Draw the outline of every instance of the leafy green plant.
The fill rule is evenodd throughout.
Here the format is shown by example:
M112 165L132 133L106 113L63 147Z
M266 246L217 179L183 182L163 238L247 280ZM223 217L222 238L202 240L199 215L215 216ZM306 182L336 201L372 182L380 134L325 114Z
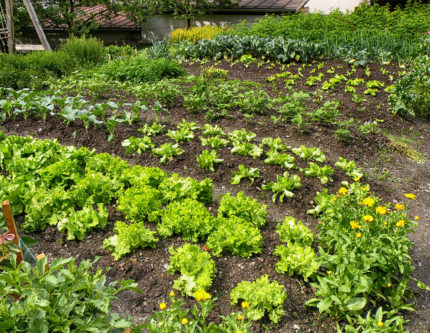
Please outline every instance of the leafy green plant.
M291 175L291 177L287 171L285 171L282 176L277 175L277 181L275 182L272 181L265 185L261 185L263 190L270 190L274 193L271 200L275 203L279 195L279 202L283 202L284 197L291 198L295 195L291 190L297 189L301 187L300 177L297 175Z
M254 132L250 132L248 133L245 128L240 129L242 130L236 130L228 134L230 140L234 142L243 143L251 143L255 139L256 135Z
M283 305L287 296L283 285L281 285L276 281L270 282L268 275L264 275L252 282L244 281L240 283L231 291L230 295L231 305L237 304L241 300L243 299L242 306L245 310L245 316L253 321L260 320L267 313L270 319L273 323L277 323L284 315Z
M337 101L326 101L323 106L312 112L307 113L312 121L324 122L325 123L332 124L339 115L340 117L339 106L339 102Z
M309 148L304 145L302 145L298 148L294 148L293 147L292 152L301 158L301 159L314 161L323 163L326 159L325 155L321 150L321 149L316 147L314 148Z
M244 192L239 192L236 197L230 195L230 192L223 195L219 203L218 212L218 217L230 217L235 216L243 219L251 223L257 227L263 227L266 223L266 213L267 215L266 205L261 204L256 200L244 195Z
M153 122L151 126L145 123L142 128L138 130L141 133L145 136L149 136L150 137L155 136L162 133L165 126L157 123L155 122Z
M132 136L127 139L123 141L122 141L121 145L125 148L126 148L126 154L131 154L135 152L137 152L139 155L148 150L150 150L155 147L155 144L154 144L149 136L145 136L141 138L137 138Z
M231 150L232 155L233 154L239 154L243 156L250 156L254 158L254 159L260 157L263 153L263 147L262 149L261 145L258 145L251 143L235 141L232 141L233 146Z
M306 281L313 275L318 271L319 265L318 261L315 257L315 253L313 249L309 246L303 246L296 243L288 242L287 246L281 245L277 246L273 254L280 257L280 261L275 264L275 268L277 272L282 273L286 273L290 276L297 274L302 275L305 281Z
M216 273L216 266L209 253L203 250L198 246L187 243L175 250L172 245L169 250L170 255L170 264L166 272L173 275L176 272L180 272L181 276L174 281L173 288L180 291L184 295L192 296L195 291L203 289L204 290L209 290Z
M266 153L267 157L264 161L265 164L272 164L279 165L284 168L290 169L294 169L297 167L295 161L295 157L288 154L279 153L279 152L274 150L270 150Z
M303 246L309 246L313 243L314 237L312 231L304 225L302 221L296 222L295 217L287 216L281 224L281 222L277 224L277 232L281 241L284 242L289 242L302 245Z
M362 170L361 168L357 168L356 164L353 160L349 161L343 157L339 157L338 161L334 165L339 168L343 171L345 172L345 174L352 178L354 180L360 180L363 175Z
M103 249L110 249L115 260L118 260L135 249L149 247L155 248L158 238L155 237L155 232L145 228L143 222L128 225L118 220L115 224L114 231L115 235L108 238L103 241Z
M222 148L228 145L229 141L229 140L221 138L222 137L216 136L212 136L214 137L200 137L201 142L203 146L212 147L210 148L217 149Z
M205 150L203 150L201 154L197 157L197 161L202 169L210 170L211 172L215 171L214 164L224 163L224 159L220 159L215 150L211 151Z
M310 177L317 177L321 182L321 184L325 184L332 180L330 176L334 173L334 169L326 165L322 167L321 167L315 163L311 162L309 166L309 168L304 169L300 169L300 170L305 176Z
M159 219L163 205L162 196L159 190L147 185L142 185L140 186L133 186L127 189L123 194L119 196L117 207L117 210L123 212L127 220L136 223L145 221L146 219L151 222L157 222Z
M183 153L183 149L178 146L178 144L166 143L162 145L158 148L153 148L152 150L152 154L156 157L160 157L160 162L161 164L165 164L168 160L172 160L174 156L178 156L182 154Z
M338 140L343 141L347 141L350 137L351 139L351 131L348 129L354 124L354 120L355 119L351 118L350 119L342 121L337 123L337 127L338 127L335 132L335 134Z
M255 179L260 177L260 170L257 168L247 168L242 164L238 166L238 171L233 171L233 176L230 181L231 185L236 185L240 183L243 178L247 178L251 181L251 185L252 185Z
M383 122L383 120L382 120L377 119L373 121L367 121L360 125L358 129L359 132L362 136L366 136L370 134L377 134L379 131L378 124L379 122Z
M225 134L225 133L222 128L218 125L204 124L204 127L202 131L202 136L224 136Z
M97 204L98 212L91 206L82 207L84 208L79 211L73 211L69 216L65 217L58 222L58 230L62 232L67 231L67 239L72 240L76 238L81 241L87 234L91 230L95 228L102 228L107 225L108 213L109 215L107 208L102 204Z
M139 291L137 284L130 280L115 281L106 286L106 277L100 268L93 269L94 262L87 260L82 261L76 266L76 258L58 258L49 264L46 257L38 261L36 265L32 268L30 264L24 261L17 266L16 260L11 260L11 266L3 266L0 275L0 310L2 314L2 329L9 332L31 331L48 332L60 331L69 332L73 330L84 331L108 332L115 328L123 330L133 325L130 321L111 311L111 301L116 298L117 294L125 290Z
M174 234L180 234L183 239L195 242L206 237L214 228L214 218L203 204L193 199L188 198L181 201L175 201L168 204L162 216L161 222L157 225L157 229L160 236L165 238Z
M290 148L289 147L283 143L282 139L280 137L274 138L271 137L267 137L262 140L262 145L265 146L269 147L269 150L277 151L280 152L285 151Z

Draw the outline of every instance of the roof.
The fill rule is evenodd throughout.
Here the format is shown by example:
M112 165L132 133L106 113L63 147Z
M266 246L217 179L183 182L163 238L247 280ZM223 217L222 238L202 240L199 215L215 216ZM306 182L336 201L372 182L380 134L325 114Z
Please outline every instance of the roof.
M235 9L240 11L259 12L279 12L294 11L298 11L303 8L303 6L309 1L305 0L240 0L237 5Z
M135 30L139 28L136 25L132 20L128 19L124 13L119 12L115 14L109 18L103 15L103 13L106 9L106 5L97 5L89 7L79 7L85 13L84 18L89 18L94 15L96 21L99 26L99 29L126 29Z

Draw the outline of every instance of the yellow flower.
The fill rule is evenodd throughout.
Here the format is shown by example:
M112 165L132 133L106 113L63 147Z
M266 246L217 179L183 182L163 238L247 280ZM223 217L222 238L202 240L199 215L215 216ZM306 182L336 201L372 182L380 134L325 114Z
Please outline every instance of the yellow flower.
M175 292L173 291L171 291L169 295L171 296L169 297L174 297L175 296Z
M358 177L354 178L355 183L356 182L359 182L361 179L361 177Z
M188 323L188 319L187 318L183 318L181 321L182 326L183 325L187 325Z
M404 194L405 197L409 199L415 200L416 199L416 195L411 193L408 193Z
M387 285L388 289L389 287L390 289L391 285L390 281Z
M414 218L415 220L419 220L419 216L415 216Z
M362 204L366 206L371 207L375 204L375 200L373 198L369 197L368 197L364 199L363 198Z
M358 229L362 228L360 227L362 226L358 223L354 221L352 221L351 220L350 225L353 230Z
M245 333L242 331L236 331L236 333Z
M244 300L241 304L242 308L245 309L249 307L249 303L245 301Z
M386 221L384 221L384 226L387 226L388 224L388 222Z
M365 215L361 218L367 222L369 222L369 223L374 221L374 218L370 215Z
M347 194L348 193L348 189L344 187L342 187L338 190L338 194L343 195Z
M237 318L237 320L243 320L243 316L242 315L238 315Z
M334 202L338 201L337 200L336 196L335 198L334 196L332 200L334 201L332 202Z
M194 298L199 302L205 301L206 300L210 298L210 294L203 289L202 289L195 291L193 294Z
M361 238L362 237L362 233L360 232L359 231L356 235L357 238Z
M326 272L328 273L326 274L331 275L332 273L332 271L330 270Z
M365 186L360 188L362 191L369 191L370 190L370 186L368 185Z
M402 204L396 204L395 207L398 211L404 210L405 208L406 207Z
M167 307L166 303L163 302L159 304L159 308L162 310L166 309Z
M403 227L405 224L405 220L401 220L396 223L396 227Z
M380 321L378 323L378 327L383 327L384 325L384 323Z
M381 215L385 215L387 212L387 208L383 206L379 206L377 207L376 208L376 213L380 214Z

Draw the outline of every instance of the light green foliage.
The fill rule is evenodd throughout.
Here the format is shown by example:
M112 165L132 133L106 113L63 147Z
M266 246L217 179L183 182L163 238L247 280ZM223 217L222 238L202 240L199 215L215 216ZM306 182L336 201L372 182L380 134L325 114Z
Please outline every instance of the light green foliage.
M111 302L122 291L127 290L140 291L132 280L123 280L119 283L115 281L106 285L107 278L100 268L94 267L94 263L87 260L81 261L79 265L75 264L76 258L58 258L48 264L46 256L32 268L30 264L24 261L18 266L13 259L10 266L2 266L0 273L0 311L2 318L1 329L5 332L63 332L68 333L73 331L106 333L116 329L124 330L133 324L112 311ZM15 294L19 297L19 301L14 301Z
M264 275L252 282L243 281L234 288L230 294L231 305L237 304L241 300L247 302L250 306L246 309L245 316L254 321L259 320L264 316L266 312L273 323L277 323L284 315L283 305L286 299L287 295L284 290L284 286L279 284L277 281L270 282L268 275Z
M133 186L129 188L120 196L118 201L117 210L123 212L127 220L134 222L144 222L146 219L151 222L157 222L159 219L163 205L163 197L159 190L147 185L143 185L141 186Z
M286 145L285 145L280 137L274 138L270 137L267 137L262 140L262 145L265 146L269 147L269 150L274 151L279 151L277 152L285 151L291 148Z
M146 228L142 222L128 225L118 220L115 224L114 231L115 235L108 238L103 241L103 249L110 249L115 260L118 260L135 249L149 247L155 248L158 238L154 237L156 233Z
M220 256L223 251L231 252L232 254L243 257L248 258L254 254L262 252L263 239L259 229L251 223L236 216L232 216L228 218L223 218L221 217L217 218L215 230L210 234L206 243L207 247L212 250L212 253L216 256Z
M204 127L202 131L202 136L222 136L226 135L222 128L218 125L204 124Z
M193 131L186 128L182 128L174 131L170 129L166 135L170 138L174 140L178 143L179 142L186 142L190 141L194 139L194 133Z
M261 204L256 200L244 195L244 192L239 192L236 197L230 195L230 192L223 195L219 203L218 214L219 217L228 217L235 216L243 219L253 224L258 227L263 227L266 223L266 216L267 212L266 205Z
M346 81L346 77L343 75L335 74L335 76L331 78L327 81L324 81L322 84L322 89L325 90L333 89L335 88L337 84L341 83L342 81Z
M97 204L98 211L94 210L93 206L85 206L82 210L78 211L74 211L67 217L65 217L58 222L58 227L59 231L63 232L67 230L67 239L72 240L76 238L81 241L87 234L91 230L97 228L102 228L107 225L108 215L109 214L107 208L102 204Z
M194 199L198 201L206 204L212 202L213 183L211 179L207 178L200 182L188 177L184 178L178 176L180 175L174 173L169 177L164 179L160 184L159 189L162 194L163 199L163 203L181 200L188 198Z
M245 128L240 129L242 130L236 130L228 134L229 138L232 142L245 143L251 143L255 139L256 135L254 132L250 132L248 133Z
M277 246L273 254L280 257L280 261L276 263L275 268L277 272L282 273L286 273L290 276L297 274L303 276L304 280L307 281L309 277L310 277L316 273L319 267L318 261L315 257L315 253L313 249L309 246L303 246L299 244L295 243L288 242L287 246L281 245Z
M288 154L279 153L279 152L275 150L271 150L266 153L267 157L264 161L265 164L272 164L279 165L284 168L290 169L294 169L297 167L295 161L295 157Z
M322 78L324 75L323 73L319 73L318 76L312 76L312 75L308 77L305 84L309 86L315 86L316 84L316 82L322 82Z
M151 126L145 123L142 128L138 130L141 133L145 136L149 136L150 137L158 135L156 134L161 134L163 131L165 126L160 124L158 124L155 122L153 122Z
M169 178L169 174L162 170L156 167L144 167L139 165L135 165L132 169L128 168L127 172L125 172L121 175L121 179L128 185L140 187L144 186L148 186L156 188L164 181Z
M224 163L224 159L220 159L216 151L215 150L211 151L209 151L205 149L206 150L203 150L201 154L196 158L199 165L202 169L210 170L211 172L215 171L214 164Z
M301 158L301 159L319 162L323 163L324 161L325 163L326 158L324 153L322 153L321 149L316 147L314 148L309 148L304 145L302 145L298 148L294 148L293 147L292 152Z
M176 272L180 272L181 276L174 281L173 288L179 290L183 295L192 296L192 292L202 289L209 290L212 284L212 281L215 276L216 272L215 262L211 258L210 254L202 250L199 246L187 243L180 247L174 250L173 246L169 249L170 257L170 264L166 273L173 274Z
M319 216L322 211L326 210L333 200L334 200L335 196L334 194L329 194L327 189L323 189L321 192L317 192L317 194L314 200L315 205L314 208L308 210L307 213L312 215L315 217Z
M349 161L343 157L339 157L338 162L335 163L335 166L339 168L344 171L347 176L351 177L351 179L358 179L358 180L363 176L362 169L357 167L355 162L351 160L352 161Z
M359 126L358 130L361 135L364 136L371 134L377 134L379 131L378 124L379 122L383 122L383 120L377 119L373 121L367 121L363 123L363 124Z
M321 167L315 163L311 162L309 166L309 168L304 169L300 169L300 170L305 176L310 177L317 177L321 182L321 184L325 184L332 180L330 176L332 175L334 171L333 168L329 167L330 166L325 165Z
M131 154L135 152L139 154L148 150L150 150L155 147L155 144L154 144L149 136L145 136L141 138L137 138L132 136L127 139L123 141L122 141L121 145L126 149L126 154Z
M309 94L301 91L299 92L295 92L291 95L288 95L283 98L283 104L278 110L278 112L281 116L282 121L291 121L296 115L301 114L306 110L305 102L310 98Z
M231 150L231 154L239 154L243 156L250 156L254 158L254 159L260 157L263 153L263 147L262 149L261 145L258 145L251 143L235 141L232 141L233 147Z
M370 80L366 82L366 88L370 89L371 88L381 88L385 86L385 84L384 83L377 80Z
M214 137L200 137L201 142L203 146L210 147L214 149L217 149L222 148L228 145L229 141L229 140L221 138L222 137L216 136L212 136Z
M178 156L182 154L183 153L183 149L178 146L178 144L166 143L162 145L158 148L153 148L152 150L152 154L156 157L160 157L160 162L161 164L165 164L168 160L172 160L174 156Z
M283 203L284 197L291 198L295 195L292 191L301 187L301 183L299 175L291 175L291 177L287 171L281 176L277 175L277 181L275 182L272 181L265 185L261 185L263 190L270 190L274 193L271 200L275 203L279 195L279 201Z
M402 317L404 316L398 314L398 310L384 311L383 307L379 307L373 317L372 315L372 311L368 311L366 316L362 317L361 315L352 316L346 315L347 323L344 328L346 333L371 332L401 333L405 332L403 326L407 321ZM382 327L379 326L381 322L384 323Z
M347 81L346 85L350 86L357 87L361 84L365 82L364 79L358 78L354 78L356 79L351 79Z
M157 228L159 235L165 238L174 234L178 234L182 236L183 239L195 242L206 237L214 228L214 218L203 204L193 199L184 199L182 202L174 201L167 206L162 216L161 222L157 226Z
M326 101L323 106L312 112L309 112L308 114L312 121L325 122L323 123L331 124L334 122L337 117L341 115L339 109L339 102L337 101Z
M296 222L295 217L287 216L281 224L281 222L277 224L277 232L281 241L284 242L290 242L302 245L303 246L309 246L312 244L314 237L312 232L309 228L304 225L302 221Z
M247 168L242 164L238 166L238 171L233 171L233 176L230 181L230 184L235 185L239 184L243 178L247 178L252 181L251 182L251 186L252 185L255 179L260 177L260 170L257 168Z

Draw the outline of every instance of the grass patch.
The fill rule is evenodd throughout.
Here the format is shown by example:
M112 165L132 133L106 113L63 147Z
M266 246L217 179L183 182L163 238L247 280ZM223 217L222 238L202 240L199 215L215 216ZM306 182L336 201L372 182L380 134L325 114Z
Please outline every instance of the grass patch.
M402 136L398 137L390 134L386 134L386 137L390 140L389 146L392 150L401 154L405 156L409 159L419 164L424 163L426 157L411 146L413 141L414 140L406 136Z

